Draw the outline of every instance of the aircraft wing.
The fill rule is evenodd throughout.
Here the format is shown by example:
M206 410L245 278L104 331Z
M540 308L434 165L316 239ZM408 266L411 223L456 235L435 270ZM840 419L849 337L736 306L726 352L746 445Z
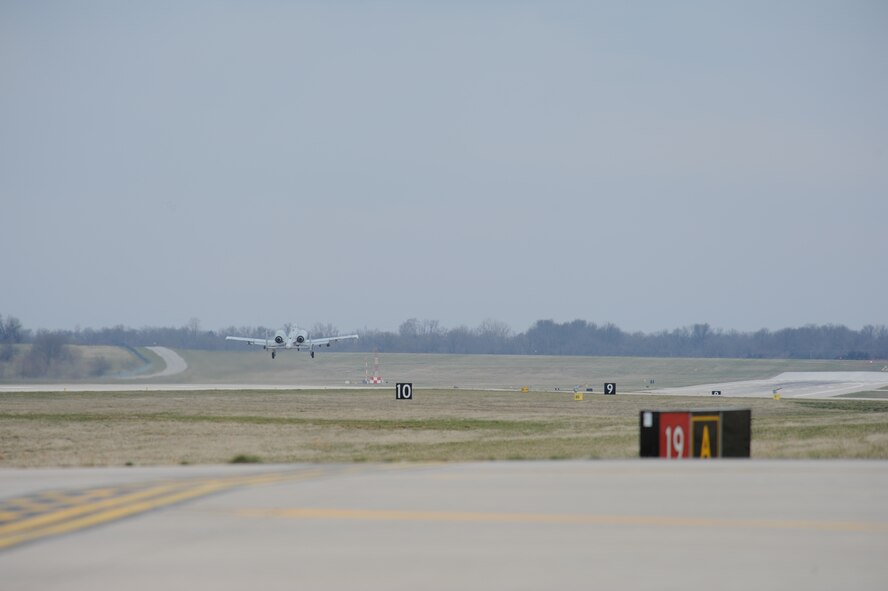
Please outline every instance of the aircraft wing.
M347 335L331 337L315 338L311 338L311 346L320 346L325 345L336 342L342 340L355 339L359 338L357 334Z
M264 347L270 347L274 346L274 342L267 339L261 338L250 338L244 337L226 336L226 340L240 341L245 342L251 345L263 346Z

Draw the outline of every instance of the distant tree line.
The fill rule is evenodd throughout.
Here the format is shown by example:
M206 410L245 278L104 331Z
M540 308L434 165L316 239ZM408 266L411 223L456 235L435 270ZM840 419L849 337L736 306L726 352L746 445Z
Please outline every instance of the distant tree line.
M598 324L581 320L559 323L552 320L539 320L524 332L515 333L503 322L488 319L475 328L463 326L447 329L437 321L412 318L402 323L397 331L358 330L361 339L334 344L337 351L368 352L373 351L423 353L677 357L824 359L888 360L888 326L866 326L859 330L853 330L841 325L815 325L771 331L764 329L754 332L723 331L704 323L655 333L625 332L612 323ZM18 343L29 343L50 351L50 363L63 356L64 344L143 346L160 345L173 348L215 350L246 350L248 345L224 340L226 335L254 336L271 338L278 329L260 326L231 326L218 331L202 330L199 319L192 319L183 327L148 327L136 329L120 325L108 328L30 333L16 318L0 316L0 364L7 354L3 348ZM308 332L315 336L334 336L341 333L333 325L317 323ZM62 343L60 347L50 348L50 342Z
M342 343L342 350L441 353L670 357L829 359L888 359L888 326L867 326L858 331L839 325L815 325L771 331L764 329L751 333L714 329L708 324L697 324L687 327L653 333L628 333L611 323L599 325L582 320L560 323L550 320L539 320L523 333L512 333L507 325L496 321L486 321L474 329L463 327L447 330L441 328L436 321L419 321L411 319L401 324L398 332L368 331L361 334L361 340Z
M4 321L0 315L0 378L8 377L21 378L70 378L97 377L104 375L111 367L107 359L100 357L84 360L81 352L68 346L71 338L65 332L41 330L32 335L31 330L24 330L18 319L10 316Z

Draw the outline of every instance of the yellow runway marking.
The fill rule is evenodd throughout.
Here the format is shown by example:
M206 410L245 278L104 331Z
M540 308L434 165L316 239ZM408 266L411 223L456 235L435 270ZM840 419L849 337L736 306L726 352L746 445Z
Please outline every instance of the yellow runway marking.
M844 521L694 518L651 516L615 516L601 515L500 513L423 511L377 510L321 508L290 508L286 509L250 509L238 511L239 516L261 518L322 519L377 521L409 521L487 523L595 525L681 527L728 528L854 532L888 534L888 523L879 523Z
M4 510L11 510L21 512L36 512L34 513L44 512L51 503L47 502L37 502L29 498L22 498L20 499L15 499L4 505Z
M254 475L123 486L117 489L105 487L86 491L54 491L17 499L9 499L0 503L0 550L49 536L72 532L173 504L242 486L254 486L287 480L296 480L317 477L323 473L318 470L296 473L269 473Z

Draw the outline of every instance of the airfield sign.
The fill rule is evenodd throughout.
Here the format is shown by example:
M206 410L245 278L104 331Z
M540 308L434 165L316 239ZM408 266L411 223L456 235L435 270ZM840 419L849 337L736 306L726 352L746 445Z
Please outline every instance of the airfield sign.
M413 396L413 390L412 383L396 383L396 400L411 400Z
M659 446L659 457L670 459L690 458L689 450L690 444L690 415L686 413L660 413Z
M640 457L658 457L666 459L737 457L750 457L751 427L751 410L728 410L716 411L682 411L674 412L640 411Z
M604 383L604 395L616 395L617 391L617 383Z

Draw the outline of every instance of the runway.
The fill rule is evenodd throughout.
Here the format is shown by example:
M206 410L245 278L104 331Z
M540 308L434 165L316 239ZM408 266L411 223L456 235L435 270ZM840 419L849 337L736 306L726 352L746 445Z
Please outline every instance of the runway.
M888 388L888 372L786 372L769 379L714 383L683 387L652 389L637 393L646 395L709 396L716 390L723 397L737 397L770 398L776 393L788 398L829 398ZM376 386L358 385L324 386L301 384L273 384L251 383L238 384L218 383L142 383L58 383L36 384L0 384L0 392L127 392L150 391L211 391L284 390L331 390L392 388L392 384ZM630 391L621 391L622 395L635 393ZM183 371L177 364L176 372Z
M784 372L770 379L715 383L693 386L650 390L651 394L693 396L712 396L714 391L725 397L770 397L776 394L789 398L829 398L837 396L845 396L861 392L878 390L888 386L888 372Z
M0 542L40 527L79 519L84 525L6 546L0 553L4 589L92 590L97 588L166 589L418 589L578 589L601 588L660 589L716 588L725 589L888 589L888 568L883 555L888 543L888 512L883 493L888 487L888 461L624 461L514 462L425 465L410 464L251 466L0 471L2 498Z

